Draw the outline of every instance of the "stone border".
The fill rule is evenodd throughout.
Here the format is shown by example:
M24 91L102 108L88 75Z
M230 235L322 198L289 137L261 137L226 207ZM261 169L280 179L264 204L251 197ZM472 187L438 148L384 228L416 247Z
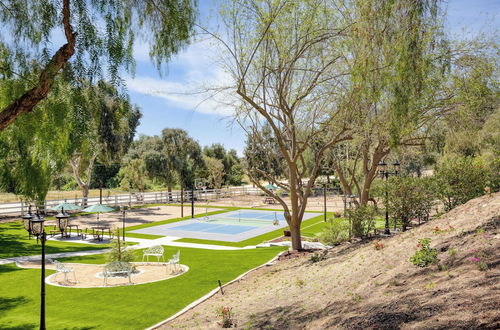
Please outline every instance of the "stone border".
M213 296L220 291L219 286L202 297L188 305L184 308L170 317L152 326L145 329L146 330L151 330L156 329L161 326L173 320L192 309L203 302L207 300ZM247 271L239 276L233 280L221 286L223 288L238 281L244 277L251 272L261 268L265 266L269 266L273 265L276 260L283 254L288 251L283 251L277 254L277 255L267 262L254 268Z

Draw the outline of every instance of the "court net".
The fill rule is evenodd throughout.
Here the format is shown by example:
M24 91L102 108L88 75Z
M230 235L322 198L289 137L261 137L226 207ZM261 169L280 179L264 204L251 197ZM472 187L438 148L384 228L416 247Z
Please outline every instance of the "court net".
M222 217L212 216L207 218L203 221L209 222L207 223L226 224L236 224L252 226L267 226L275 224L275 220L263 219L246 218L226 217ZM278 221L278 224L282 224L282 222Z

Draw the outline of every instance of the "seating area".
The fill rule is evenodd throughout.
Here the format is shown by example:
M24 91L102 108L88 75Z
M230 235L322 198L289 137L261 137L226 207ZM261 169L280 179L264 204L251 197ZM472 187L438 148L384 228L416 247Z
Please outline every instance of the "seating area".
M157 245L149 248L144 251L142 260L143 262L145 258L148 263L149 261L149 257L152 256L157 258L157 262L160 262L160 259L163 259L163 261L165 260L164 257L164 249L162 246L158 245Z
M132 284L131 277L131 275L133 271L133 267L131 263L119 261L115 261L105 265L104 268L102 275L104 279L104 286L108 286L108 278L111 277L123 276L128 278L128 284Z

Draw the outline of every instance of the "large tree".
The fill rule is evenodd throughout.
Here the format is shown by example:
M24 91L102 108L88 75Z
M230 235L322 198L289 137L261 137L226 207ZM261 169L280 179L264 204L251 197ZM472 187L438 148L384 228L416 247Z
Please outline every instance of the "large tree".
M296 1L247 0L235 2L229 0L223 12L223 17L228 33L220 42L226 46L225 64L233 79L232 89L238 95L238 120L253 141L264 141L262 128L269 127L277 148L265 151L269 157L280 156L283 160L285 181L262 168L252 167L249 172L250 180L266 193L276 199L284 209L284 216L291 230L292 248L299 251L302 247L300 227L310 194L326 151L332 146L348 137L345 114L338 102L343 79L347 75L342 40L350 24L333 4L318 0ZM289 192L290 204L265 186L258 178L263 178ZM312 168L308 168L304 158L306 153L312 153L314 161Z
M82 192L83 204L86 205L95 162L99 158L100 163L107 164L120 161L122 156L127 152L129 146L132 141L141 116L139 109L130 102L127 95L120 95L113 86L100 81L96 86L88 86L84 89L75 90L74 107L78 107L79 120L73 123L73 128L70 135L71 145L67 150L71 155L70 163L73 175Z
M78 85L83 77L89 81L106 76L114 83L118 83L122 69L133 70L134 66L133 49L134 42L138 39L150 43L150 55L158 67L180 49L189 38L195 17L194 0L135 1L131 0L115 1L107 0L91 1L69 0L43 0L39 1L21 0L5 0L0 2L0 23L2 27L2 33L9 33L9 36L0 38L0 77L21 79L27 82L25 88L16 90L0 110L0 131L4 130L20 116L34 110L36 106L49 95L56 79L68 63L73 63L73 82ZM65 41L58 49L53 46L59 44L61 35Z
M382 1L356 0L351 2L352 9L349 13L354 23L346 40L346 45L349 51L349 63L351 70L348 99L345 103L350 112L357 111L351 123L352 139L332 149L330 158L346 194L355 194L360 204L365 206L371 198L370 192L371 186L377 175L377 164L395 149L410 146L422 145L427 137L427 130L432 122L449 109L447 101L451 98L451 93L445 87L444 74L449 60L447 42L443 37L438 1L433 0L421 1Z

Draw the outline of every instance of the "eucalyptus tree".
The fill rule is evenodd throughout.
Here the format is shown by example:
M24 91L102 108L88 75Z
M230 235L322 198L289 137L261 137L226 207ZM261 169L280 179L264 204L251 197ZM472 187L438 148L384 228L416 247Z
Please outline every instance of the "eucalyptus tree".
M198 142L191 138L185 130L179 129L164 129L162 132L162 139L164 146L164 152L171 165L171 167L176 174L181 190L181 217L183 217L184 189L186 188L193 188L194 184L196 170L203 166L202 152Z
M371 186L377 174L377 164L393 151L399 148L422 145L428 136L427 131L433 122L450 109L448 102L452 94L445 84L450 57L448 43L442 32L442 14L439 9L439 1L432 0L416 1L395 0L391 1L354 0L350 2L351 10L347 13L355 23L350 30L346 43L351 70L348 98L344 104L351 111L357 111L351 123L353 138L331 150L331 160L345 192L350 195L354 193L358 196L358 202L364 206L371 199L370 192Z
M217 159L221 161L223 165L223 184L230 185L237 185L241 183L242 177L242 170L241 161L237 154L236 150L232 149L226 150L222 144L215 143L209 146L205 146L203 149L203 154L206 156Z
M71 155L70 163L73 175L82 192L83 204L86 205L95 162L98 158L101 163L107 164L120 161L132 141L141 116L139 108L130 103L127 95L122 95L110 84L101 81L95 86L88 86L83 89L74 90L75 96L73 106L77 108L76 112L80 120L72 122L72 129L70 135L71 144L67 150Z
M351 23L344 19L344 13L336 7L336 3L317 0L294 1L290 0L244 0L240 1L227 1L222 13L227 33L224 37L215 36L225 48L224 63L232 78L231 89L236 92L237 120L247 132L248 138L257 141L264 141L262 128L269 126L270 134L277 145L276 154L266 150L268 157L282 158L285 181L262 168L250 165L250 180L267 194L277 200L284 209L284 216L291 230L292 248L298 250L302 248L300 227L310 194L326 151L334 145L348 138L347 125L349 118L337 101L343 93L343 83L348 73L344 54L343 40ZM258 178L264 178L290 193L290 206L279 196L265 186ZM314 160L312 169L306 168L304 155L311 151Z
M133 45L138 39L150 44L150 56L158 68L183 46L189 40L195 17L195 0L138 1L130 0L117 1L109 0L86 1L74 0L2 0L0 4L0 24L2 28L2 35L0 39L0 77L23 80L25 85L13 84L11 94L0 110L0 131L4 130L20 116L34 110L37 105L50 94L56 79L66 67L68 63L72 63L72 81L77 85L83 80L92 82L95 78L102 79L108 76L113 83L119 83L122 70L134 71ZM62 36L64 41L59 41Z

